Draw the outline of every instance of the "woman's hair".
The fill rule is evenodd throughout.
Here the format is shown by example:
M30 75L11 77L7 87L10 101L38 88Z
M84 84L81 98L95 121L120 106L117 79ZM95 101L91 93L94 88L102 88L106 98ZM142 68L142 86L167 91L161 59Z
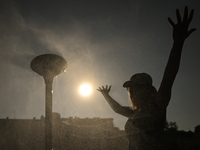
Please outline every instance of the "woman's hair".
M157 92L157 91L154 86L147 84L143 85L139 84L135 84L135 85L130 87L129 91L129 95L131 103L132 103L132 107L133 109L137 108L144 109L142 108L148 109L154 105L155 103L155 99Z

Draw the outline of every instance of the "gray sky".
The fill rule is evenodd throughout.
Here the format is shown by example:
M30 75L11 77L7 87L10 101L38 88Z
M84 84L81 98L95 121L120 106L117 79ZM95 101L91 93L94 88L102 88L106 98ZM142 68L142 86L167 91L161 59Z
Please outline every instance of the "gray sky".
M42 77L31 70L30 63L33 58L39 55L49 53L57 54L65 58L68 63L68 67L66 72L59 75L54 79L53 111L61 114L61 117L79 117L83 118L90 117L114 118L115 126L122 130L127 118L114 113L103 98L101 94L96 90L99 86L107 84L112 86L111 96L121 104L126 106L130 105L127 93L122 84L134 74L140 72L145 72L150 74L154 80L153 84L157 89L159 87L170 50L172 46L172 29L167 21L167 17L171 17L176 22L175 12L176 8L180 8L181 15L186 5L191 9L195 8L194 17L190 27L198 29L186 40L183 51L180 69L174 84L171 102L168 107L167 116L168 121L176 121L180 130L193 130L195 126L199 125L200 103L199 95L200 87L200 72L199 68L200 46L199 38L200 34L199 30L200 24L200 2L196 0L170 0L166 1L154 0L86 0L44 1L38 0L34 1L28 0L9 0L5 1L1 0L0 5L0 67L1 71L0 78L1 83L0 100L0 119L5 117L21 119L39 117L44 114L45 85ZM81 96L78 92L78 88L83 83L90 83L93 87L92 96L86 97Z

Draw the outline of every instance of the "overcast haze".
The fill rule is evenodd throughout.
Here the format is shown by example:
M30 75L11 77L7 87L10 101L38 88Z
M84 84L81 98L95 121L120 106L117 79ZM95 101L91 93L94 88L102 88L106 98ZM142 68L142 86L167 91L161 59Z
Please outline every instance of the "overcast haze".
M103 98L101 94L96 90L99 86L107 84L112 86L110 94L119 103L126 106L130 105L128 98L127 92L121 85L134 74L140 72L144 72L148 73L152 76L154 86L158 89L160 84L164 70L172 45L172 29L167 21L167 17L171 17L176 23L176 18L175 9L179 8L182 16L185 5L190 9L195 8L194 16L190 28L198 28L185 42L182 57L180 69L174 84L172 96L167 112L167 117L168 121L175 121L180 130L193 130L195 126L200 125L200 121L199 117L200 111L199 107L200 103L199 95L200 89L200 72L199 68L200 46L199 38L200 36L200 8L199 10L200 2L197 0L170 0L166 1L154 0L151 1L147 0L75 0L55 1L51 0L47 1L15 0L0 0L0 67L1 71L0 78L1 83L0 100L0 118L10 118L23 119L36 117L38 120L45 112L44 108L45 96L45 87L43 78L31 70L30 63L33 58L39 55L49 53L57 54L66 59L68 66L66 72L59 75L54 79L53 90L53 111L61 114L63 118L73 117L90 118L94 117L109 118L114 118L114 125L122 130L127 119L120 115L114 113ZM93 87L92 95L85 97L81 96L78 92L78 88L83 83L90 83Z

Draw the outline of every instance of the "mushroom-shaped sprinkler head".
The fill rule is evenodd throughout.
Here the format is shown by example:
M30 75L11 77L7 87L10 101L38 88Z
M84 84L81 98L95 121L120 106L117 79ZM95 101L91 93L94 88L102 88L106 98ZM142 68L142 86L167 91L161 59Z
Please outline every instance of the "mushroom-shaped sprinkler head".
M53 54L44 54L36 57L32 60L30 65L33 71L34 71L45 78L53 78L64 71L67 67L67 63L65 59L60 56Z

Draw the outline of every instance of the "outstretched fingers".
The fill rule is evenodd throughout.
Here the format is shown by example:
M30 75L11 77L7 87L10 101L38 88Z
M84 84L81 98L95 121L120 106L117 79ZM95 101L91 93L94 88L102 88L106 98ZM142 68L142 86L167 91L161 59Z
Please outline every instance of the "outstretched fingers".
M101 91L102 91L101 87L100 87L96 90Z
M111 84L108 89L110 92L111 88Z
M184 11L183 22L187 22L188 18L188 7L186 6Z
M100 92L108 92L106 93L110 92L111 86L107 87L109 86L107 84L104 88L104 86L98 88L97 90Z
M191 28L188 32L188 36L193 32L197 30L194 28L192 30Z
M194 9L192 9L189 16L188 21L188 25L190 23L193 17L194 11Z
M176 11L176 15L178 23L181 22L181 16L178 8Z
M108 88L108 85L105 85L107 86L103 89L109 92L111 88L111 84Z
M100 86L97 90L101 92L102 91L105 89L103 85L101 88Z
M181 16L178 8L176 11L177 23L175 23L170 19L172 18L168 18L168 20L170 24L173 28L173 39L176 40L184 40L192 33L197 29L193 28L189 30L188 29L189 26L191 21L192 21L194 10L192 9L189 15L188 12L188 7L186 6L184 10L184 14L181 20Z
M187 23L189 24L191 21L193 17L194 9L191 10L189 17L188 16L188 7L186 6L184 11L183 22L188 22ZM176 15L178 23L181 23L182 21L181 20L181 16L178 8L176 11ZM175 25L175 23L170 19L172 18L168 17L168 20L172 27L176 26Z
M175 23L170 19L172 18L168 17L168 20L171 26L174 27L175 25Z
M108 89L108 85L106 85L106 89Z

